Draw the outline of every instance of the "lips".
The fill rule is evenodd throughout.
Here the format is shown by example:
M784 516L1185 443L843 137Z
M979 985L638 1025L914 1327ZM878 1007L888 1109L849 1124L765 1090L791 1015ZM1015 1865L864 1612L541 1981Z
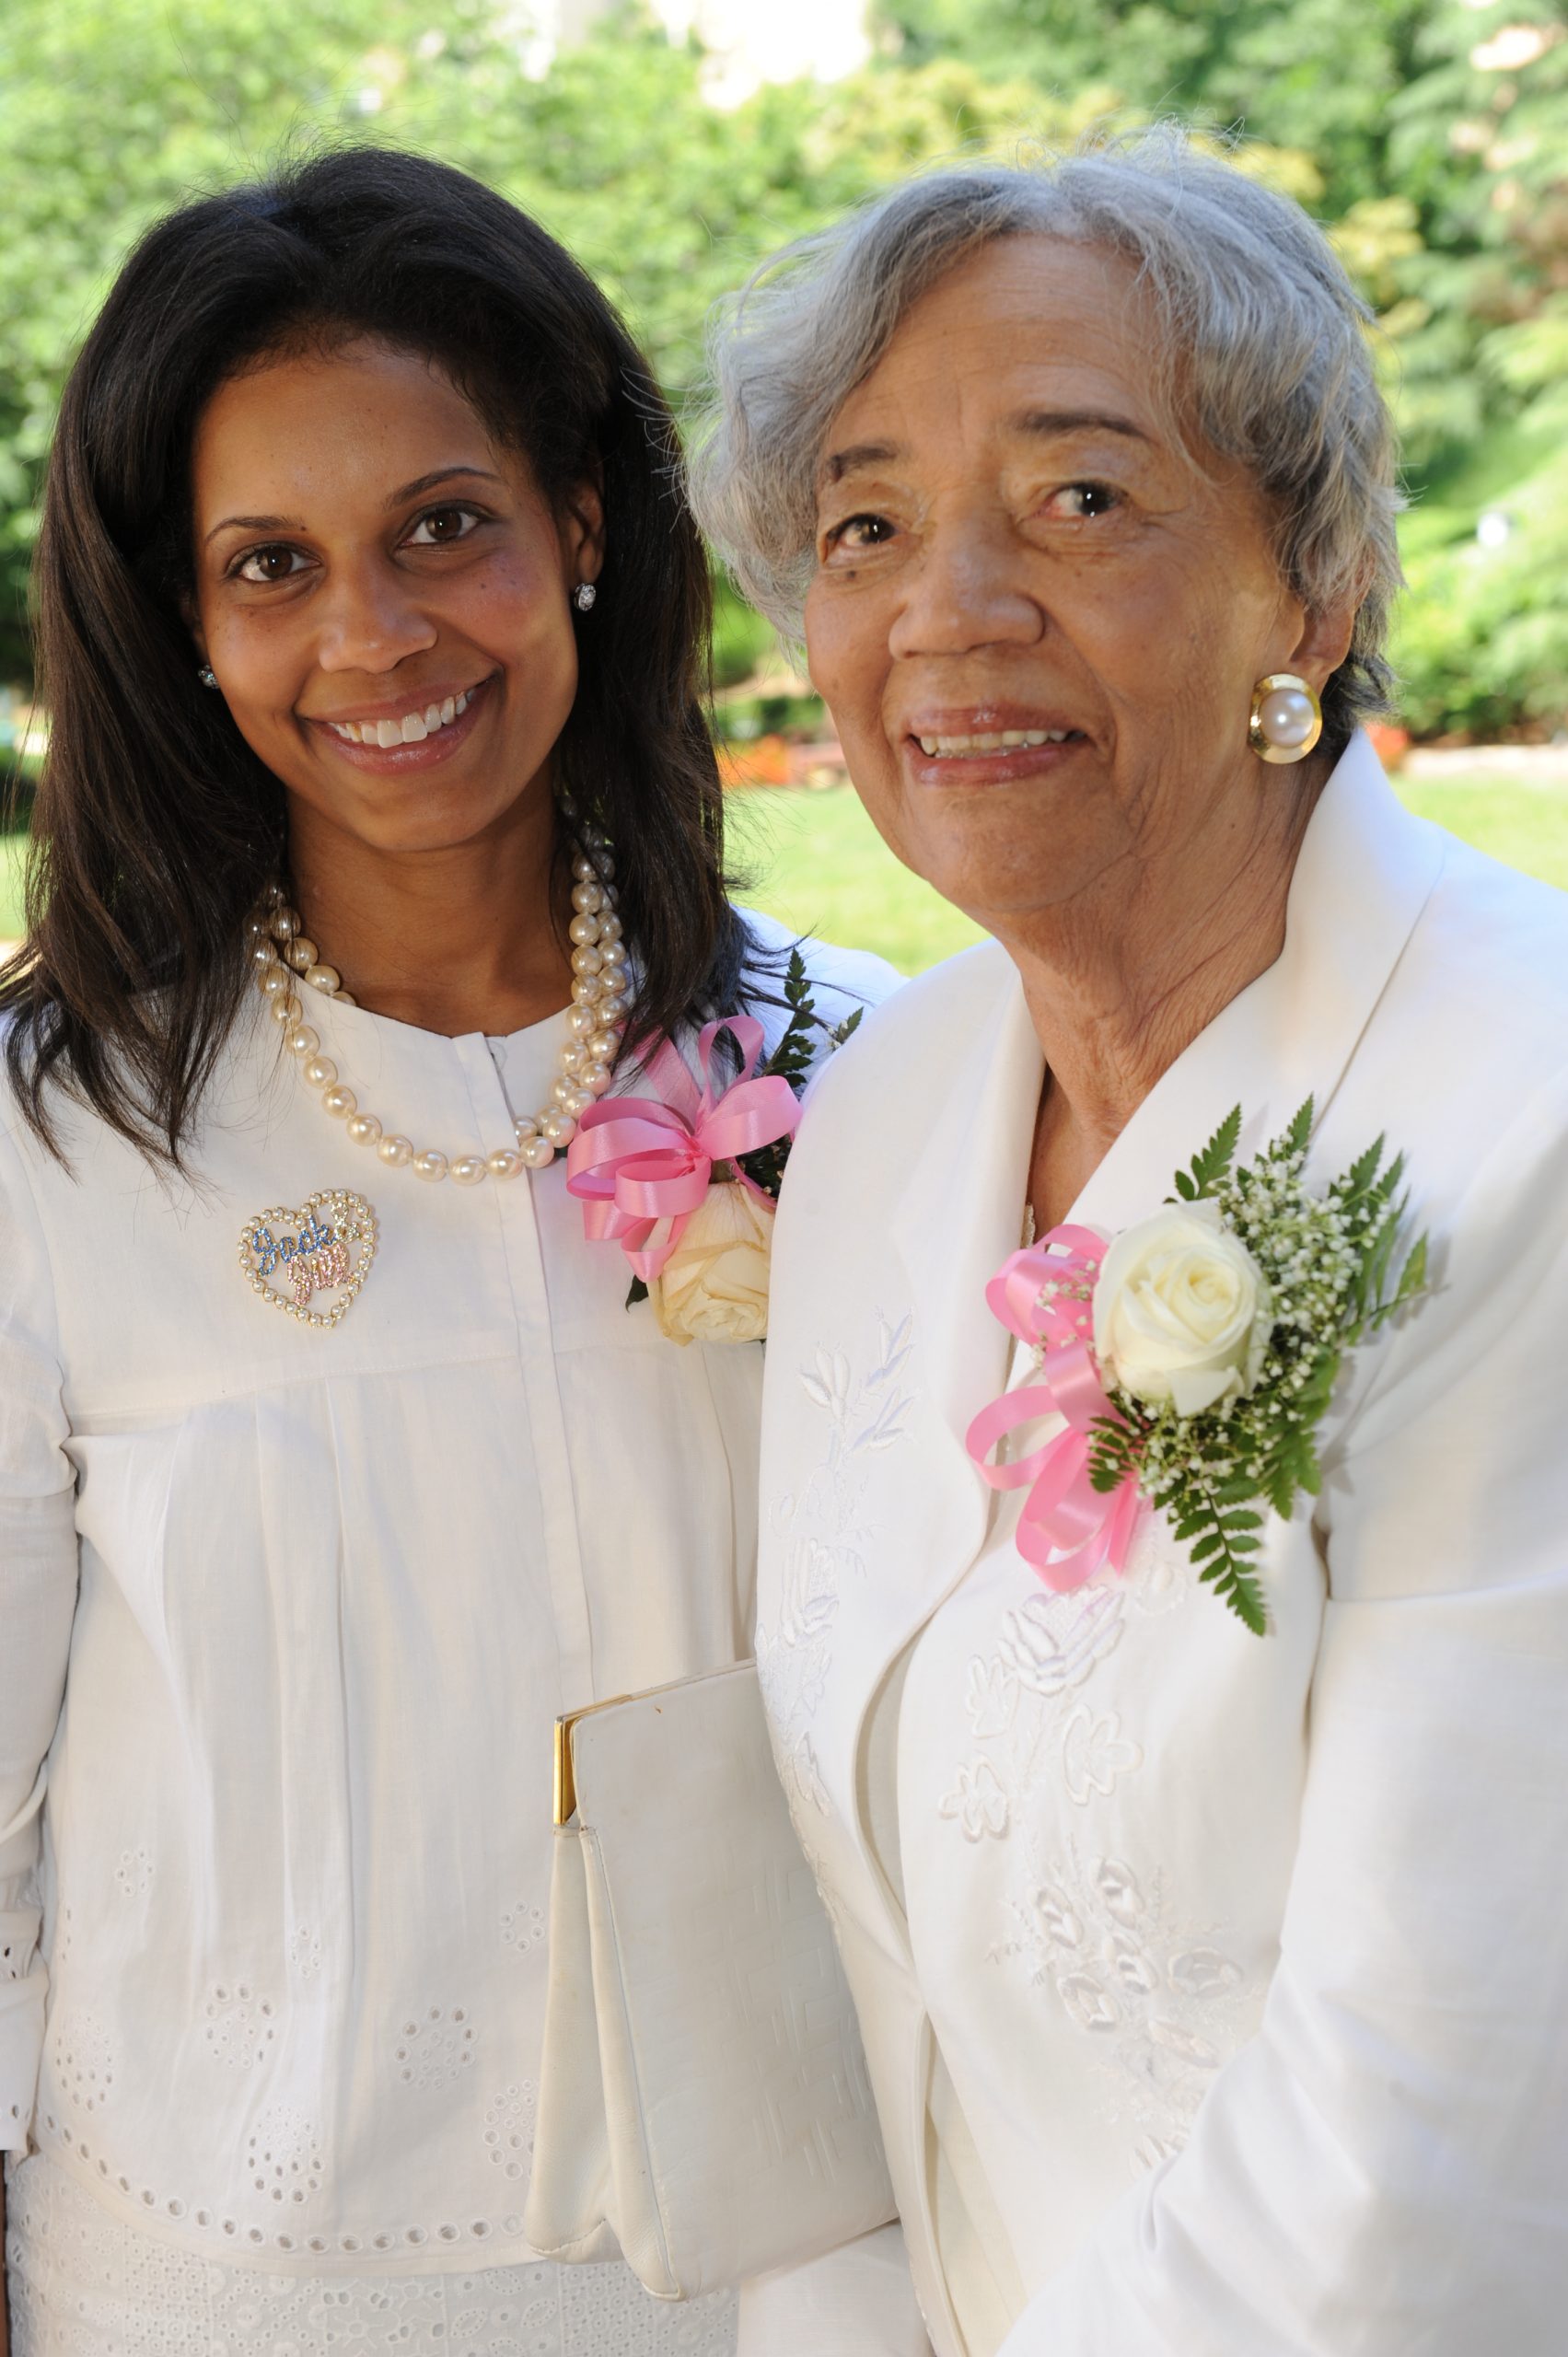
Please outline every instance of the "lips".
M1002 731L920 735L916 740L928 757L947 758L1063 743L1077 732L1063 729L1010 729Z
M422 743L459 721L490 682L483 679L468 688L435 693L401 711L389 707L340 715L307 714L312 725L326 730L343 743L380 749Z
M410 689L408 708L363 706L338 714L301 715L318 745L335 762L384 778L426 772L455 760L491 709L491 691L501 675L494 673L470 686L441 691L437 682L421 703L414 702Z
M1089 741L1087 733L1074 725L1071 715L1063 711L997 701L970 706L918 707L909 715L903 737L904 753L913 777L925 784L999 784L1023 779L1056 765Z
M470 693L466 692L430 704L422 712L411 712L399 718L357 722L330 721L324 724L349 743L378 745L382 749L401 743L422 742L466 711L471 699Z

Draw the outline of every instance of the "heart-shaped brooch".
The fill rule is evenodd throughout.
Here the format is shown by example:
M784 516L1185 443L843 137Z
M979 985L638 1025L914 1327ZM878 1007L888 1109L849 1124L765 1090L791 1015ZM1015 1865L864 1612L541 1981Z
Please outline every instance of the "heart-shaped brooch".
M360 1195L342 1190L312 1193L298 1209L273 1206L251 1218L241 1232L238 1256L242 1270L256 1295L302 1322L328 1329L339 1324L362 1288L377 1252L377 1223L372 1207ZM311 1306L328 1295L336 1295L329 1307Z

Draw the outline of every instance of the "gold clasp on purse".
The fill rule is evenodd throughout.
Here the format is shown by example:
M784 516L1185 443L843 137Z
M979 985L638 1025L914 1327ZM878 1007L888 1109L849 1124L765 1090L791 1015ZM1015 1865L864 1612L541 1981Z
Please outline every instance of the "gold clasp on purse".
M553 1782L553 1825L558 1830L570 1823L576 1812L576 1792L572 1750L573 1733L579 1721L600 1711L618 1707L634 1698L622 1694L556 1717L554 1730Z

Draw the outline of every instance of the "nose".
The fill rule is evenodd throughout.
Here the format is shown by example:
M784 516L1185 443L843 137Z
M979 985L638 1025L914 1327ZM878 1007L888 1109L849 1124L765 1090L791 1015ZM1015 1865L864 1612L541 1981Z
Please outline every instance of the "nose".
M354 567L339 569L327 585L319 613L318 661L322 672L357 672L373 675L390 671L408 656L432 648L438 635L436 624L412 595L413 586L394 565L370 559Z
M977 516L971 511L929 522L917 562L905 575L901 603L889 635L889 652L895 656L966 655L995 644L1031 645L1043 636L1047 619L1029 588L1016 542L1005 518Z

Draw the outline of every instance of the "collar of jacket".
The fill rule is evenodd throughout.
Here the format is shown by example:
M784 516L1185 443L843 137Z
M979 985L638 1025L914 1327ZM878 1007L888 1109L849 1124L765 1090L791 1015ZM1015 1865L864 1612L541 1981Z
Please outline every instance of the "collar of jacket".
M1243 1112L1241 1158L1254 1155L1311 1094L1320 1123L1443 867L1446 837L1408 812L1393 792L1367 737L1358 733L1329 778L1304 838L1288 900L1285 943L1277 961L1229 1003L1162 1075L1096 1170L1067 1216L1109 1236L1159 1208L1182 1167L1238 1101ZM1016 1244L1043 1064L1016 967L993 943L971 953L974 1024L957 1071L935 1076L933 1112L892 1220L892 1239L906 1273L932 1394L959 1450L971 1417L1005 1383L1011 1341L983 1307L984 1285ZM989 1496L964 1460L975 1494L978 1546Z

